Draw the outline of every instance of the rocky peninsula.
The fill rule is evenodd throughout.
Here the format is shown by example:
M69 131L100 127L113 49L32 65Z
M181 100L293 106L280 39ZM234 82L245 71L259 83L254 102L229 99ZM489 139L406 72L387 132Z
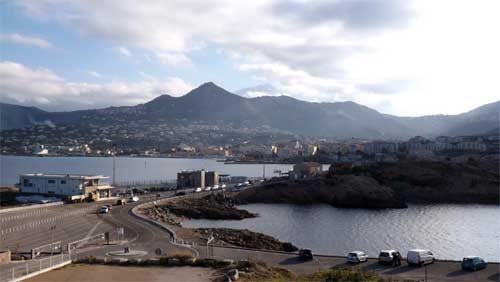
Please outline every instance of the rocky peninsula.
M244 230L225 228L202 228L194 229L182 227L182 222L184 218L226 219L239 220L258 216L247 211L235 208L233 198L224 196L220 194L210 194L205 196L196 198L185 198L172 200L160 205L149 208L142 211L149 217L157 221L165 223L169 225L184 239L191 241L195 241L201 244L205 244L210 236L213 236L217 245L231 246L279 251L292 252L299 249L289 242L282 242L270 236L260 233L248 230Z
M370 177L350 175L342 175L334 177L319 177L294 181L285 180L277 181L272 181L260 186L250 188L242 191L234 196L236 201L242 203L283 203L304 205L319 204L329 204L337 207L358 208L370 208L374 209L387 208L403 208L407 207L403 199L389 187L380 184L374 179Z
M241 209L236 208L235 205L234 199L230 197L225 197L221 194L212 194L199 198L186 198L170 201L156 208L164 210L165 214L173 214L179 217L183 217L195 219L215 219L238 220L249 218L256 217L257 215Z

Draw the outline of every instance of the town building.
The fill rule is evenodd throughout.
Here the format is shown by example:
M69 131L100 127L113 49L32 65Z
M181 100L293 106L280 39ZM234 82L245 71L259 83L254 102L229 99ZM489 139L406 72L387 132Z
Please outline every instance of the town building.
M217 172L213 171L207 171L205 174L205 185L207 186L211 186L218 185L219 183L219 176Z
M316 176L322 173L322 165L316 162L301 162L303 163L298 163L294 165L293 170L289 172L289 178L292 180L302 179Z
M178 189L199 187L204 188L210 186L219 185L219 174L214 171L207 171L203 170L185 171L179 172L177 175L177 187Z
M197 170L195 171L183 171L178 173L177 176L177 189L198 187L205 188L205 170Z
M113 188L108 181L109 178L101 175L82 175L60 174L50 174L36 173L34 174L24 174L20 175L20 181L17 185L22 193L26 193L46 195L61 197L67 200L75 201L90 200L99 200L109 198L111 195L111 189Z

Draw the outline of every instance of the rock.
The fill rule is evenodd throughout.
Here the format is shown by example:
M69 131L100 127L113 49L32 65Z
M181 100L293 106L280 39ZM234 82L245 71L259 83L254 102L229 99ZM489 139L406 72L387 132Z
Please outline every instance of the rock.
M229 244L235 246L247 248L290 252L297 251L299 248L288 242L282 242L270 236L260 233L248 230L244 230L224 228L211 228L205 229L202 228L193 230L201 234L206 238L208 238L208 234L212 233L215 239L215 242L221 244Z
M214 195L213 194L200 198L193 198L173 200L164 204L163 206L159 207L162 211L163 215L163 220L165 220L165 216L171 213L175 214L177 216L199 219L231 219L240 220L242 219L256 217L257 215L244 210L238 209L234 207L234 200L231 198L226 198L220 194ZM153 217L162 218L162 215L158 215L158 210L149 212Z
M368 176L346 175L340 175L330 178L323 177L294 181L285 181L269 183L269 184L257 187L253 187L242 191L234 197L242 203L283 203L309 205L323 203L339 207L360 208L403 208L407 207L402 197L389 187L381 185L374 179Z

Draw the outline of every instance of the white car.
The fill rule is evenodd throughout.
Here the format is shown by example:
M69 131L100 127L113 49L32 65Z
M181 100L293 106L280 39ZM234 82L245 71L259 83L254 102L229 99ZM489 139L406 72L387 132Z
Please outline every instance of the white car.
M218 186L217 184L213 186L212 189L215 190L219 189L219 184Z
M222 184L221 187L222 188L226 188L226 184Z
M360 251L353 251L349 253L347 257L347 261L351 263L357 263L366 262L368 258L368 257L364 252Z
M433 254L430 250L418 249L412 249L414 250L409 250L407 254L407 261L408 265L417 265L421 266L426 264L430 264L434 262L435 258Z
M378 262L381 263L389 263L393 261L394 257L395 254L400 252L393 250L381 250L378 258Z
M139 197L135 196L130 196L132 197L129 197L128 201L131 202L135 202L139 201Z
M99 213L104 214L110 213L109 212L109 208L106 206L102 206L101 208L100 206Z
M198 187L193 191L197 193L202 191L202 188L200 187Z
M205 188L205 191L209 191L213 188L210 186L209 186Z

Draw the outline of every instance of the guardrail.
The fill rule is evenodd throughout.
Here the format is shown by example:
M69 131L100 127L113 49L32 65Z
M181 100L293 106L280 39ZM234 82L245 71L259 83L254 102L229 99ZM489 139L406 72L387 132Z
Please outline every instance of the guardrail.
M171 243L178 246L183 247L188 249L194 253L196 257L199 257L199 252L195 247L195 243L177 239L176 232L170 228L166 225L152 219L148 218L148 217L137 212L138 208L143 208L155 205L160 202L167 200L171 200L180 197L170 197L170 198L154 201L149 202L140 204L134 207L131 211L132 215L137 218L146 221L163 229L170 234L172 238Z
M17 262L2 266L0 269L0 282L15 281L20 281L37 275L63 266L72 263L69 254L62 253L60 254L51 256L44 258L32 260L28 260L21 262Z
M22 206L10 208L0 209L0 214L3 213L18 211L23 210L28 210L33 209L42 208L59 205L61 205L65 204L61 201L57 202L56 202L44 204L38 204L26 206Z

